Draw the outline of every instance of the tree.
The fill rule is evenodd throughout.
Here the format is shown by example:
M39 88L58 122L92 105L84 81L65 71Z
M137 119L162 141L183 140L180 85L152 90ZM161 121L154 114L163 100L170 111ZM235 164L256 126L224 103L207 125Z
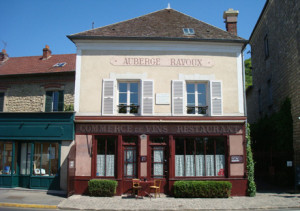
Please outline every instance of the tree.
M245 73L246 89L250 86L252 86L252 67L251 58L250 58L246 60L245 59L244 65L245 63Z

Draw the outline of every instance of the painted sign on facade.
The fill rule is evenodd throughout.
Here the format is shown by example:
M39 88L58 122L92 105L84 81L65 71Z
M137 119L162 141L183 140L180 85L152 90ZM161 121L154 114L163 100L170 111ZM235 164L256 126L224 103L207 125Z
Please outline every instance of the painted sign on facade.
M205 58L190 58L162 57L151 57L131 56L133 57L125 56L118 56L120 57L115 57L111 58L110 62L112 65L121 66L158 66L179 67L212 67L214 64L212 60L213 59Z

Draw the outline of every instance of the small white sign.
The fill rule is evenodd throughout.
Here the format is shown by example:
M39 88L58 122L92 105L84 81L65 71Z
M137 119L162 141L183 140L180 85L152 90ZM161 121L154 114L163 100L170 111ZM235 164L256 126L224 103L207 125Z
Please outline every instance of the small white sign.
M70 161L69 164L69 168L74 168L74 161Z
M156 104L159 105L169 105L170 103L170 94L168 93L157 93L156 96Z
M292 167L292 161L287 161L287 167Z

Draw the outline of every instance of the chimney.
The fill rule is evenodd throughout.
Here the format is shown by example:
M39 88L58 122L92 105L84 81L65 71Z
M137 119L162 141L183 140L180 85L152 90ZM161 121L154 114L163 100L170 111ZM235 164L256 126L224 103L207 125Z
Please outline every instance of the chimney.
M9 59L8 54L7 54L5 49L3 49L1 53L0 51L0 62L3 63L7 60Z
M234 10L231 8L226 11L224 11L223 16L223 17L225 20L226 26L226 30L230 33L236 35L237 35L237 17L239 13L239 11L238 10Z
M46 60L51 57L51 51L48 45L46 45L44 49L43 47L43 53L42 60Z

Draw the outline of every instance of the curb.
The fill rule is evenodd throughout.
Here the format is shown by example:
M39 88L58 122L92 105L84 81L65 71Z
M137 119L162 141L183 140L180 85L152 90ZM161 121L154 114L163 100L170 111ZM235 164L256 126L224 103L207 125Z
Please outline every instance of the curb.
M28 204L12 203L0 203L0 207L12 207L27 208L34 208L49 209L58 209L58 206L56 205L51 205L35 204Z

